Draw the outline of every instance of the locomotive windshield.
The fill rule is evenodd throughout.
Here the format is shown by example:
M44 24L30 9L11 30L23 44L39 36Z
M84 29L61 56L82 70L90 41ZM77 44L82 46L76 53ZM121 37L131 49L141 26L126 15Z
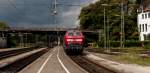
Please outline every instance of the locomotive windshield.
M81 36L81 32L76 32L76 36Z
M68 36L73 36L73 32L68 32Z

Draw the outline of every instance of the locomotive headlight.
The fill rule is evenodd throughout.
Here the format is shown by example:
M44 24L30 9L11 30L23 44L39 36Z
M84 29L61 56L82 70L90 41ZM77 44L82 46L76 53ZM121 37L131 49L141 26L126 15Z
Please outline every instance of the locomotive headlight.
M73 41L73 39L67 39L68 43L69 42Z
M81 42L84 40L82 39L77 39L74 41Z

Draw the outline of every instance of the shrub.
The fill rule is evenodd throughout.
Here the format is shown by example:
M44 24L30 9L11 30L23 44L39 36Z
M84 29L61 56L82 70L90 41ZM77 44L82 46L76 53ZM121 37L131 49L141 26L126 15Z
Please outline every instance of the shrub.
M145 46L142 46L146 49L150 49L150 41L144 41L141 43Z
M125 41L124 44L125 47L142 47L142 43L144 43L140 41ZM120 41L110 41L110 47L120 47ZM98 42L97 42L99 47L104 47L104 42L102 41ZM145 45L149 46L150 48L150 42L144 42ZM107 45L108 45L108 44L107 43ZM149 44L149 45L148 45L148 44Z
M141 41L125 41L125 47L141 47Z

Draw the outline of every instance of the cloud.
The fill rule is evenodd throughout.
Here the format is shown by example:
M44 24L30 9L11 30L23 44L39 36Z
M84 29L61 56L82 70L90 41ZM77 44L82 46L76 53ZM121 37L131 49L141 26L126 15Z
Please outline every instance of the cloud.
M55 26L63 27L61 26L68 27L74 27L78 26L76 24L78 20L78 16L81 8L78 6L58 6L58 15L56 15L55 19L52 13L53 0L0 0L0 21L6 21L11 26L30 27L28 26L33 27L33 26L36 27L57 27ZM68 4L85 4L90 3L94 0L56 0L59 2L57 3ZM56 19L56 24L55 22Z
M92 3L96 3L97 1L101 1L99 0L93 0Z
M78 15L80 11L80 8L71 8L73 9L68 10L70 11L64 12L62 16L64 17L74 15Z

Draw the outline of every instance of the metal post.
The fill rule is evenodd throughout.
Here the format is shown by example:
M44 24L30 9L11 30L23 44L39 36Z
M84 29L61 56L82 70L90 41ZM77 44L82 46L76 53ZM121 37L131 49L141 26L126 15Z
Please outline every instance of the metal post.
M24 47L24 35L22 33L22 38L21 39L22 43L22 47Z
M99 43L101 40L101 30L99 30Z
M109 51L110 46L109 33L109 19L107 15L107 51Z
M124 18L125 20L124 15L124 7L122 2L123 10L123 15L122 13L123 17L123 30L122 28L123 32L123 47L124 49L125 39L125 28L124 30L125 25Z
M37 46L38 40L38 35L36 33L35 38L35 46Z
M122 0L121 7L121 31L120 36L121 34L120 41L120 47L123 48L124 48L124 39L125 41L124 36L125 36L124 29L124 5L123 7L124 3L123 5L123 0Z
M19 32L18 36L19 34L19 45L21 48L21 36Z
M54 5L54 14L58 13L57 12L57 0L55 0Z
M105 21L106 17L105 15L106 15L105 5L104 7L104 49L106 49L106 19Z
M54 3L54 12L53 10L54 18L54 24L56 24L56 17L57 13L57 0L55 0ZM59 45L59 41L58 30L57 31L57 33L56 33L58 37L57 38L57 45ZM57 25L56 25L56 29L58 28Z
M45 43L46 41L46 46L48 46L48 34L46 34L46 38Z
M28 36L26 32L26 48L28 45L28 38L27 40Z
M24 42L23 44L24 40L23 42L23 36L20 32L21 37L21 41L20 41L21 43L21 47L24 47Z
M50 48L50 35L48 35L48 45Z

